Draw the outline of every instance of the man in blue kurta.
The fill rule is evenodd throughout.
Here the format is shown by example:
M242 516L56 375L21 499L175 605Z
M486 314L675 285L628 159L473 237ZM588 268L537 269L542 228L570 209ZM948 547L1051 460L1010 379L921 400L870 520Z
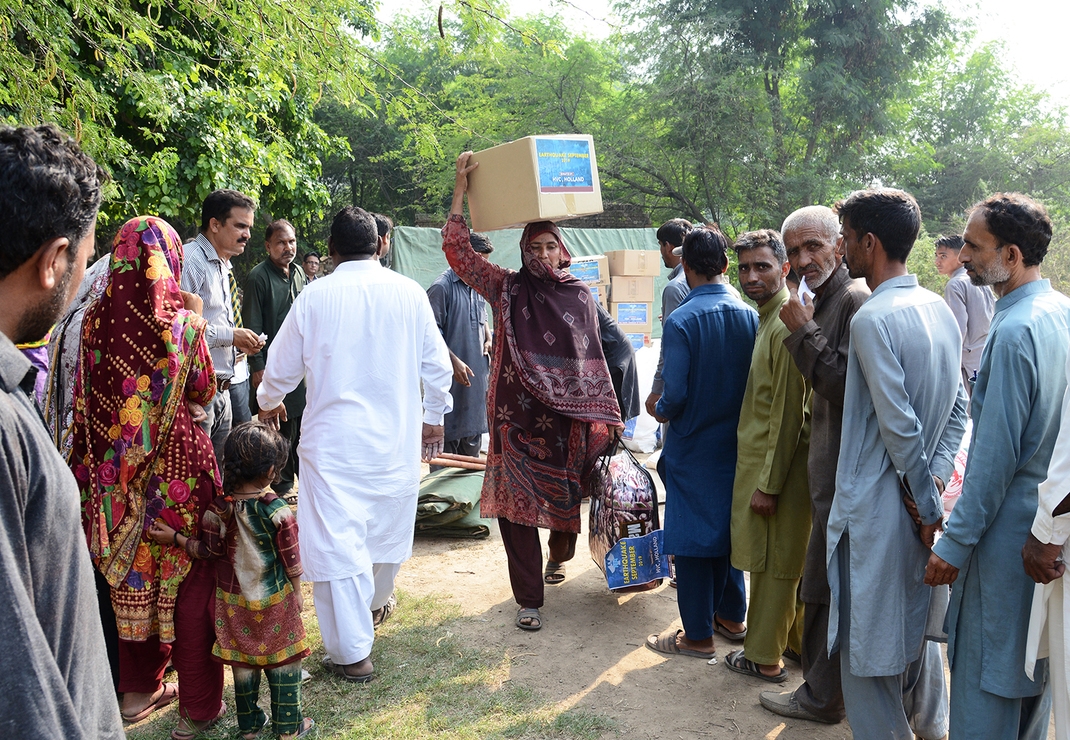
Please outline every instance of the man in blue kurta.
M852 319L835 494L828 522L827 559L830 594L828 651L840 650L841 681L846 713L855 739L905 740L942 738L947 730L947 696L940 648L926 637L931 606L946 603L947 589L937 590L923 584L924 567L943 513L939 489L948 478L964 431L966 398L959 372L961 341L955 318L941 297L920 287L915 276L907 272L906 261L920 230L921 212L913 196L897 189L857 191L840 204L841 244L851 277L864 277L872 293ZM920 521L916 526L904 504L904 495L912 501Z
M960 258L974 285L991 285L998 298L972 397L973 438L962 491L941 540L935 545L926 570L927 584L955 584L948 616L948 655L951 668L951 738L1047 738L1051 704L1045 661L1039 661L1031 681L1023 670L1033 585L1017 555L1027 538L1037 509L1039 484L1044 481L1060 425L1060 407L1066 386L1065 368L1070 337L1070 299L1054 291L1039 273L1053 230L1043 206L1024 195L998 193L974 207L967 225Z
M656 406L656 419L668 424L665 447L657 469L666 484L665 550L675 556L678 604L684 629L671 628L647 638L647 647L658 652L708 658L714 655L714 619L731 633L742 634L746 607L743 573L730 567L730 521L737 446L736 433L758 322L757 313L732 294L723 277L728 264L728 239L717 230L703 227L689 232L682 245L683 266L691 291L664 326L664 391Z

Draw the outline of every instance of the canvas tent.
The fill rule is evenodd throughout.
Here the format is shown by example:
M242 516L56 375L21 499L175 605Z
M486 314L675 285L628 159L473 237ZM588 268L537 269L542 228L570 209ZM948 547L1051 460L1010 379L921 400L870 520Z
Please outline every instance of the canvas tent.
M398 226L392 232L392 266L396 271L415 280L426 289L448 266L441 248L441 232L436 228ZM596 229L570 228L566 226L561 229L566 246L573 257L595 256L610 251L628 249L657 250L656 229ZM521 269L519 241L522 232L518 228L488 232L487 234L495 248L490 257L492 262L514 270ZM663 267L661 273L655 280L654 316L661 316L661 292L666 283L669 270ZM661 337L660 321L655 320L652 337Z

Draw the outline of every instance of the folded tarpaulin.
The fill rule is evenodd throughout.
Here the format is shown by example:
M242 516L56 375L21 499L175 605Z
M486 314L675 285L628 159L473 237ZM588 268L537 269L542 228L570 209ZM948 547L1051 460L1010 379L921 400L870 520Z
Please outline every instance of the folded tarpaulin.
M449 468L445 468L431 473L421 481L417 508L415 530L416 535L470 538L489 538L491 520L481 518L478 513L478 505L483 482L483 472Z

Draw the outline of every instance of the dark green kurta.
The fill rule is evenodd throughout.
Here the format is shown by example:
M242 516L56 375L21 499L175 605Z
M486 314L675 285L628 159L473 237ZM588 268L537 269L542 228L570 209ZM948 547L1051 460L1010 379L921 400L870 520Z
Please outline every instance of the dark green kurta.
M288 276L270 260L265 260L253 268L246 279L242 309L242 317L245 328L267 336L265 347L259 353L248 358L250 372L265 370L271 345L293 302L308 282L300 264L290 263ZM302 415L305 404L305 386L303 380L294 391L287 395L284 402L288 418L292 419Z

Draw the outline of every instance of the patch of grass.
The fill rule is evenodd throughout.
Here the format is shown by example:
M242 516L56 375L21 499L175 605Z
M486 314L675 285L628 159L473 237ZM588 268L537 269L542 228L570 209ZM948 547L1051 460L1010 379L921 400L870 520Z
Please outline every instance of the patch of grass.
M582 710L562 711L530 689L509 682L510 656L464 644L455 633L461 611L445 599L433 596L417 598L398 592L399 605L391 619L379 629L372 657L377 678L368 685L348 684L332 676L322 668L323 651L313 609L306 609L305 622L315 652L304 662L314 679L303 687L304 712L316 720L320 737L353 740L411 740L433 737L437 740L462 740L492 738L594 740L616 732L613 720ZM129 730L128 740L165 740L177 721L177 711L173 709ZM237 727L229 672L225 699L229 708L227 719L203 737L215 740L234 737ZM262 682L261 705L268 712L269 698L266 680Z

